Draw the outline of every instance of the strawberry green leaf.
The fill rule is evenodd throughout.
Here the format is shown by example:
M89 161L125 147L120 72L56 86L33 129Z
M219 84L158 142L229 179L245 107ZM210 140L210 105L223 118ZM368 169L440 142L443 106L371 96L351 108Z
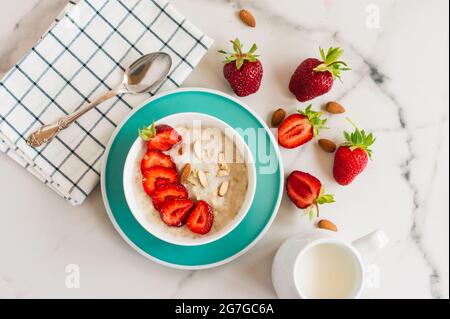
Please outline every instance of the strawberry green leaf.
M322 60L323 61L327 60L326 59L326 56L324 51L323 48L319 47L320 53Z
M313 127L314 137L315 137L320 134L319 133L320 129L324 129L328 128L324 125L327 123L327 119L322 119L323 112L317 112L312 110L312 105L310 105L303 111L299 110L298 112L308 118L309 121Z
M138 133L141 138L145 141L149 141L150 140L156 136L156 130L154 122L153 122L151 126L147 127L142 128L144 129L139 129Z
M320 190L319 195L315 202L305 210L305 215L308 215L310 221L311 221L317 216L318 218L320 214L319 209L319 205L333 203L335 202L334 197L334 195L329 194L325 194L325 191L323 187Z
M334 195L329 194L325 194L325 189L322 187L319 194L318 198L316 199L316 203L320 205L325 204L333 203L335 202L334 197Z
M321 58L323 63L316 67L313 71L320 72L328 72L332 73L335 79L341 79L341 72L351 70L344 61L338 59L343 55L344 51L338 47L336 48L330 47L325 55L323 48L319 48Z
M317 203L320 204L324 204L331 203L335 202L334 199L333 195L328 194L324 194L326 195L323 195L317 199Z
M243 66L244 62L244 60L242 59L237 59L236 64L237 69L239 69Z
M236 67L238 70L243 66L246 61L251 62L256 62L257 60L258 55L253 54L255 53L257 49L257 45L253 44L249 51L250 52L244 53L242 52L243 46L239 39L235 39L234 41L231 41L233 47L234 53L230 53L224 50L220 50L218 51L219 53L227 55L225 59L224 63L235 63Z
M316 214L315 213L313 209L311 208L310 207L308 214L310 222L311 221L313 220Z
M352 125L356 129L351 134L344 131L344 136L346 141L341 145L348 146L353 151L358 148L364 150L371 159L373 152L369 147L375 143L376 139L372 133L366 134L365 130L361 130L349 119L347 119Z

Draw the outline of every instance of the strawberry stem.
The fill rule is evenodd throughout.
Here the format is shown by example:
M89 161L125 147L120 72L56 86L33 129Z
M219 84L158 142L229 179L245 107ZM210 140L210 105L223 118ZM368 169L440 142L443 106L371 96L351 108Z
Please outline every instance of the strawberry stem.
M310 222L314 217L315 214L318 217L320 217L320 206L318 205L333 203L335 202L334 197L334 195L329 194L325 194L325 188L321 187L318 198L314 201L314 203L309 206L307 212L305 213L309 215Z
M144 125L143 129L139 129L138 131L138 135L145 141L149 141L150 140L156 136L156 130L155 126L154 121L153 121L151 126L145 127Z
M308 118L309 122L313 127L314 138L315 137L320 134L319 133L320 129L328 129L325 125L327 121L327 119L322 119L323 112L317 112L312 110L312 104L311 104L303 111L299 110L298 112L302 115Z
M231 53L224 50L218 50L219 53L227 55L223 63L235 63L238 70L243 66L246 61L251 62L256 62L258 55L253 54L257 51L257 45L253 44L249 51L250 52L242 53L243 46L238 38L233 41L230 41L232 44L234 52Z
M344 131L344 137L346 141L341 145L349 147L352 151L359 148L365 151L370 158L372 158L373 151L369 148L375 143L376 139L372 133L367 134L364 130L360 130L356 125L349 117L345 119L355 128L354 132L350 133Z
M317 202L314 203L314 204L316 211L316 215L319 219L320 215L320 211L319 206Z
M321 64L315 68L314 67L314 71L319 72L329 72L333 74L334 79L341 79L341 72L351 70L345 62L338 59L343 55L344 51L338 47L336 48L330 47L325 55L323 48L319 48L322 60L322 64Z

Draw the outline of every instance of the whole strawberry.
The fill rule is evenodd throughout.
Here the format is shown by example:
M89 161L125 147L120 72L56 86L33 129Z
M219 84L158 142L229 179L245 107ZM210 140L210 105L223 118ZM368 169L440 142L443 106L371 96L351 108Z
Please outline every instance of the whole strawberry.
M313 58L306 59L298 66L291 78L289 86L290 91L291 91L301 103L322 95L330 91L333 85L335 79L341 79L341 71L350 70L345 62L338 60L344 53L343 49L330 47L326 54L322 48L320 48L320 54L323 61Z
M369 147L375 143L375 139L372 133L368 134L368 136L364 130L361 131L352 123L355 128L354 132L350 134L348 132L344 132L344 136L347 141L341 145L336 152L334 161L333 174L336 181L341 185L349 185L365 168L367 166L368 160L372 155L372 151Z
M219 52L227 55L223 71L225 77L230 84L234 92L240 97L247 96L257 92L260 87L263 74L263 67L260 61L256 58L259 56L254 54L258 48L254 43L249 52L245 53L242 52L243 44L237 39L231 42L233 45L234 53L229 53L221 49Z

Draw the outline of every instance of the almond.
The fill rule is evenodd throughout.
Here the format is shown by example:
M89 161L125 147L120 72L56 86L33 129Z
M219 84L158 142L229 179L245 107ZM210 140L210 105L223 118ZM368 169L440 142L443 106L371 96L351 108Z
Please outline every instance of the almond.
M286 115L286 112L281 108L280 108L274 112L272 116L272 120L271 121L272 127L278 127L284 119Z
M222 183L219 188L218 193L220 197L224 197L228 191L229 187L229 181L226 181Z
M184 153L184 147L182 144L178 149L178 153L181 157Z
M229 167L227 163L226 162L225 155L222 151L219 155L218 160L219 165L219 169L225 171L229 171Z
M341 114L345 112L346 111L344 107L340 104L336 102L332 101L330 102L328 102L326 106L326 110L330 113L335 114Z
M318 227L321 229L323 229L336 232L338 231L337 226L332 222L328 220L320 220L318 224Z
M318 142L321 148L325 151L329 153L334 153L336 150L337 146L333 141L326 139L320 139Z
M239 12L239 16L242 21L247 25L254 28L255 26L256 28L256 20L252 13L250 11L243 9Z
M196 178L192 176L190 176L189 178L188 176L187 182L194 186L197 186L198 184Z
M181 183L185 183L187 181L189 176L190 176L192 167L191 168L191 164L187 163L183 168L180 175L180 181Z
M219 170L217 173L217 177L224 177L229 176L230 172L227 170Z
M201 140L198 140L194 143L193 148L194 152L198 159L202 160L202 144Z
M206 175L203 171L199 171L198 174L198 178L203 188L207 188L209 185L208 180Z

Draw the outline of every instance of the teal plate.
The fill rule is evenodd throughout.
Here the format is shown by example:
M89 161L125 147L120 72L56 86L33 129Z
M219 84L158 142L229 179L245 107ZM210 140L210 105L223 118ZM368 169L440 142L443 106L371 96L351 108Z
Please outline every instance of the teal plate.
M112 223L127 243L147 258L167 266L184 269L203 269L222 265L240 256L253 246L263 235L270 226L275 217L279 207L283 189L283 170L276 141L262 120L240 101L232 97L216 91L204 89L181 89L161 95L155 96L144 105L134 110L116 129L105 152L102 171L101 186L104 203ZM179 112L198 112L219 118L235 129L258 128L258 144L249 146L255 161L257 179L255 196L249 211L241 223L227 235L213 242L197 246L180 246L165 242L148 233L135 219L126 202L123 187L123 170L128 152L135 140L138 129L151 120L157 120ZM238 131L248 144L247 136L238 130Z

